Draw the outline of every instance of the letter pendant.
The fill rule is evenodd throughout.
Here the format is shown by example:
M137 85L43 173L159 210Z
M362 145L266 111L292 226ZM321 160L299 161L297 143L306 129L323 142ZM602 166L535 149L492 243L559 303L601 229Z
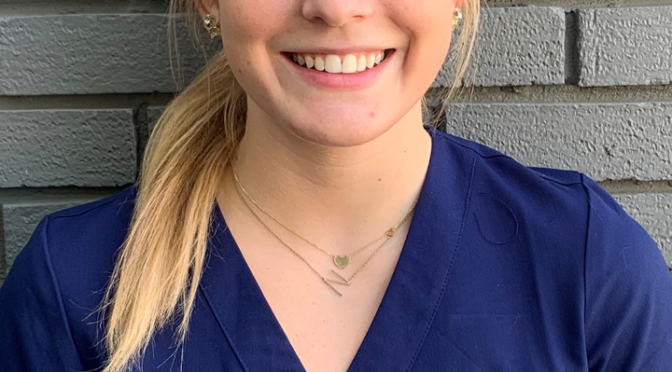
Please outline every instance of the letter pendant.
M343 285L350 285L350 281L346 279L342 276L332 269L331 271L339 277L342 281L332 279L323 277L323 281L330 287L340 296L342 296L342 293L337 290L331 283Z

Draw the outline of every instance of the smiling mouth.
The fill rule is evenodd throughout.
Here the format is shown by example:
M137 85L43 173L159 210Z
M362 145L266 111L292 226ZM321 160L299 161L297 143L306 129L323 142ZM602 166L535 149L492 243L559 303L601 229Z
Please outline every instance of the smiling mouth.
M386 49L384 50L342 55L300 53L282 52L283 56L293 63L302 67L326 73L335 74L355 74L369 70L374 68L393 53L395 49Z

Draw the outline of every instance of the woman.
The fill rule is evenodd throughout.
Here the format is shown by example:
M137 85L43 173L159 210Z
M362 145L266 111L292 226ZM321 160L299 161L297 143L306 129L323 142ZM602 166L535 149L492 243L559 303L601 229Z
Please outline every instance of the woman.
M150 139L138 183L111 197L47 215L15 262L0 293L0 357L5 371L188 371L668 371L672 365L672 280L656 244L597 183L577 172L529 168L485 146L448 135L423 124L424 96L448 53L453 25L464 12L455 87L466 67L479 15L478 1L356 0L230 0L191 2L172 1L170 8L200 15L212 36L222 36L223 51L167 108Z

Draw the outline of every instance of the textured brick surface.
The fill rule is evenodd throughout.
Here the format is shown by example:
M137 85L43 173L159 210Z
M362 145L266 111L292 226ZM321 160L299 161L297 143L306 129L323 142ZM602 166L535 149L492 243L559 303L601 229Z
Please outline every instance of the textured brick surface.
M155 125L165 109L165 107L163 106L151 106L147 108L147 117L148 133L151 134L153 130Z
M481 15L479 33L475 45L474 53L464 79L466 85L482 86L527 85L536 84L564 84L565 54L565 13L562 8L548 7L527 7L487 8L483 7ZM439 73L432 86L450 86L454 75L452 58L454 53L452 47L445 64ZM455 41L460 29L459 25L454 34ZM473 75L475 69L477 74Z
M53 204L31 205L3 205L3 219L3 223L5 238L5 258L8 272L18 253L24 248L37 225L44 215L75 205L77 203L55 203Z
M637 220L649 233L654 238L661 249L666 259L668 266L672 266L672 194L636 194L632 195L616 195L615 198L631 216Z
M647 180L672 179L672 103L641 103L597 104L452 104L447 115L447 132L485 144L513 157L527 165L579 170L597 180L614 179L630 179Z
M0 95L80 94L89 93L173 92L176 88L171 72L168 54L166 16L159 14L74 14L36 17L0 17ZM184 27L177 27L181 42L179 51L183 65L184 78L189 82L202 65L203 55L195 50Z
M135 181L136 165L136 146L132 110L128 109L112 109L108 110L60 110L0 111L0 187L47 186L119 186Z
M672 80L672 5L657 7L635 7L592 9L582 9L578 10L580 74L579 85L589 86L638 85L669 84Z

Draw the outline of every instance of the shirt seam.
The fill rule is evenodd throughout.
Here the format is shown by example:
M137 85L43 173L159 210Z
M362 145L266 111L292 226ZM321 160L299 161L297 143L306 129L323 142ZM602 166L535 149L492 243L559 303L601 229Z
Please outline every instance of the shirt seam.
M59 311L63 322L71 345L80 362L80 366L83 366L83 364L75 343L72 333L70 325L67 319L60 288L52 262L50 253L48 247L48 234L49 216L45 216L45 220L44 227L40 233L42 236L42 248L45 255L45 259L51 278L58 304Z
M585 192L587 204L587 214L585 227L586 231L584 242L583 265L583 325L584 333L583 337L584 349L586 360L586 365L588 365L587 344L587 326L586 321L588 305L587 284L587 271L588 253L592 212L592 206L590 193L585 182L585 175L581 173L581 184Z
M471 168L471 172L467 189L467 193L464 204L464 211L462 217L459 234L455 246L455 250L451 258L446 276L440 293L434 305L431 316L427 323L425 330L408 367L405 371L410 372L426 340L427 336L435 318L443 298L446 290L449 286L453 265L460 250L463 233L466 222L471 194L476 164L478 157L474 155Z

